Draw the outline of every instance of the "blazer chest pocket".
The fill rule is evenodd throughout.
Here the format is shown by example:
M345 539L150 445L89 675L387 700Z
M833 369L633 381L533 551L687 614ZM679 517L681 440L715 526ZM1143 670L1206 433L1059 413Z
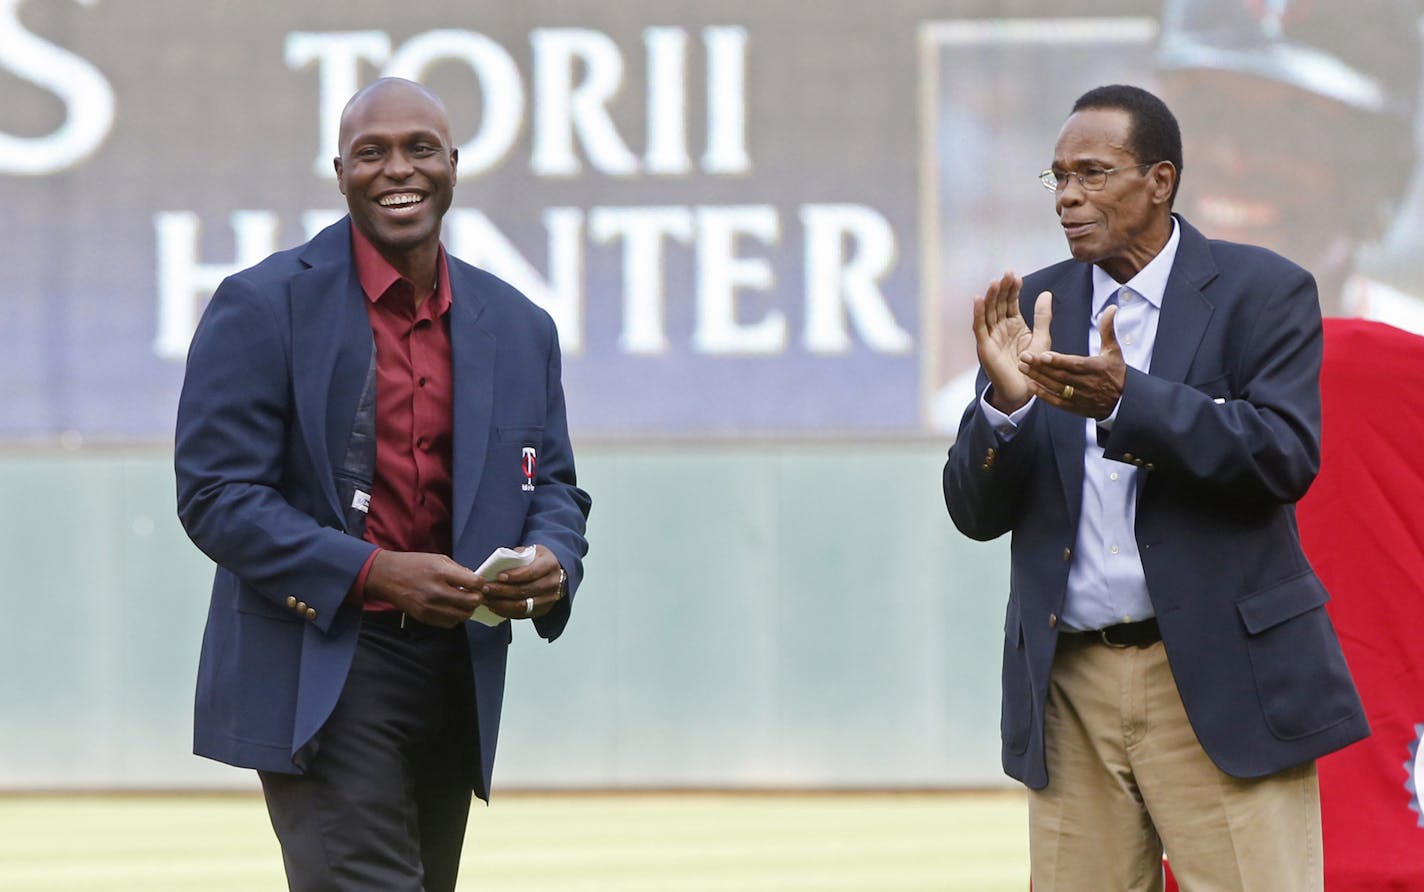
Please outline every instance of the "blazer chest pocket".
M501 426L496 428L497 440L502 444L510 444L531 445L536 447L541 444L543 435L543 426Z
M1246 644L1257 695L1267 724L1277 737L1284 740L1298 739L1319 732L1352 715L1355 705L1352 686L1334 683L1334 677L1348 678L1339 644L1324 607L1330 597L1314 573L1309 570L1240 599L1235 605L1247 636Z
M519 479L521 490L527 494L535 491L542 446L543 430L542 426L502 426L496 428L496 434L499 468L501 473L506 473L505 466Z

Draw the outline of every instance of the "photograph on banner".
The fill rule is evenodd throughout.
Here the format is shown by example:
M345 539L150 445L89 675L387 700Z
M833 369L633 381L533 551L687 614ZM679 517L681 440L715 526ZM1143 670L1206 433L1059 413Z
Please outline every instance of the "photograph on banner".
M1023 274L1067 256L1053 217L1053 198L1034 179L1049 164L1057 131L1076 97L1095 85L1120 81L1140 84L1161 94L1183 127L1184 165L1176 210L1210 237L1261 245L1301 263L1317 277L1325 316L1362 316L1424 334L1424 277L1415 259L1424 240L1424 190L1419 181L1420 19L1415 5L1397 0L1375 0L1360 4L1259 3L1248 0L1165 0L1160 18L1039 18L934 22L921 27L922 79L926 92L923 150L926 181L923 386L926 423L933 430L952 431L973 395L976 361L968 325L972 298L1007 268Z

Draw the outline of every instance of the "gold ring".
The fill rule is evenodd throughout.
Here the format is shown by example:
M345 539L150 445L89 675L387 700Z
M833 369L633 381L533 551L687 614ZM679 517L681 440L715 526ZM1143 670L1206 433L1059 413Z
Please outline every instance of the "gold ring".
M1070 384L1065 384L1060 395L1063 400L1071 399L1074 393L1074 387Z

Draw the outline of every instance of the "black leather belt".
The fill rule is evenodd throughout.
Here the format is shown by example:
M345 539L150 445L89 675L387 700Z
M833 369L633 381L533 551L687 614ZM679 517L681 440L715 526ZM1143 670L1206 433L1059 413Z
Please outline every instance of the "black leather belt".
M1084 631L1067 631L1061 636L1064 640L1076 643L1100 643L1119 648L1149 646L1161 640L1161 634L1156 618L1150 618L1144 621L1117 624L1100 629Z
M393 609L389 610L364 610L362 614L362 621L364 625L403 630L407 632L415 632L434 633L448 631L439 627L428 625L413 618L403 611Z

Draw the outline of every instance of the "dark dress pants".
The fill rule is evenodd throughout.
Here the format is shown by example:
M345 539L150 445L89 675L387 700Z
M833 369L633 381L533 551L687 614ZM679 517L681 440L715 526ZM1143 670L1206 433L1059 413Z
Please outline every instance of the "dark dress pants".
M334 711L317 736L318 750L304 775L259 772L269 813L281 846L289 887L294 892L451 892L455 888L462 844L480 761L471 665L464 628L437 629L392 615L364 618L350 674Z

